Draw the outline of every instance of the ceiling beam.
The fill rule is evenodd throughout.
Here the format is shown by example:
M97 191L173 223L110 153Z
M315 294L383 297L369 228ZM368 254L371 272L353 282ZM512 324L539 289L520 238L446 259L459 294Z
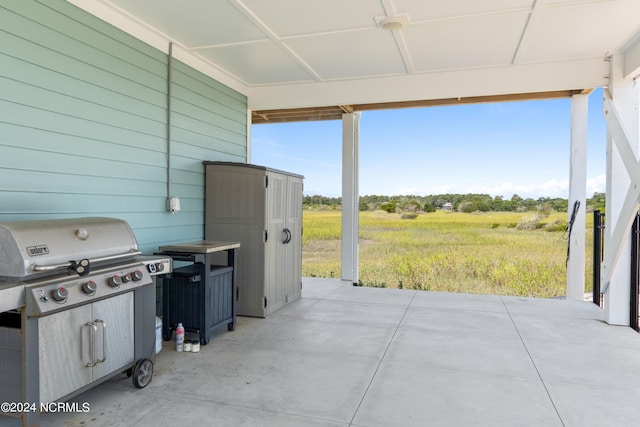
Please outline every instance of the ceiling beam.
M523 101L565 98L580 94L589 94L594 89L580 89L527 93L453 98L425 100L374 103L300 108L287 109L259 110L252 111L252 123L256 124L324 120L338 120L342 118L342 114L358 111L425 107L482 103Z

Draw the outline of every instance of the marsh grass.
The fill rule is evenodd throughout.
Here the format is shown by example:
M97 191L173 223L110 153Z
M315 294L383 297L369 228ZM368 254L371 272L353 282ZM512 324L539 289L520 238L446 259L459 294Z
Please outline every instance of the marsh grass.
M516 226L531 220L535 213L512 213L508 212L468 213L438 212L418 215L416 219L401 219L400 215L377 211L360 213L360 257L359 270L360 284L365 286L459 292L545 297L564 295L566 291L566 242L563 230L567 214L557 213L538 219L540 223L538 227L522 228ZM341 215L339 211L315 211L305 210L303 218L303 276L340 278L340 243ZM589 288L591 283L590 254L587 254L586 282ZM591 234L587 232L587 248L591 249ZM588 222L587 229L593 228Z

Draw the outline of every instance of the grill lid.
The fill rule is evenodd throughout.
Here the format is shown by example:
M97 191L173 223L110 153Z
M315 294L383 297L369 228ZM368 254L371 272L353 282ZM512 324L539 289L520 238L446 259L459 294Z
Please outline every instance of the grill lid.
M0 223L0 277L7 279L26 279L55 274L66 268L74 270L81 275L88 273L91 263L103 265L131 259L140 253L135 237L129 226L125 221L113 218L90 217L47 220L21 221Z

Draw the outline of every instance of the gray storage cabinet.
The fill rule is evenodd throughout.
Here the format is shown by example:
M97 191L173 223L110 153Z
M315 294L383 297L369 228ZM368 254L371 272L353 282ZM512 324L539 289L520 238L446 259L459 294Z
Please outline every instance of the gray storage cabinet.
M303 176L255 165L226 162L204 162L206 174L205 201L205 239L239 241L243 252L237 262L236 268L238 292L237 315L264 317L300 297L301 289L302 243L302 214Z

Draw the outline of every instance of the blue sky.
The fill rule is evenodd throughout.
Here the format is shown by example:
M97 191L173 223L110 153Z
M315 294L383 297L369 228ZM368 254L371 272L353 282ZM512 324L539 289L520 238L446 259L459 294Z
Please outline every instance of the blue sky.
M363 111L360 123L360 195L421 195L451 193L482 193L509 198L515 193L524 198L568 197L570 122L571 99L497 103L373 111ZM341 121L331 121L252 125L252 163L305 175L305 195L341 196ZM602 112L602 92L599 88L589 96L589 137L588 141L587 196L591 196L595 191L604 192L605 182L606 129Z

